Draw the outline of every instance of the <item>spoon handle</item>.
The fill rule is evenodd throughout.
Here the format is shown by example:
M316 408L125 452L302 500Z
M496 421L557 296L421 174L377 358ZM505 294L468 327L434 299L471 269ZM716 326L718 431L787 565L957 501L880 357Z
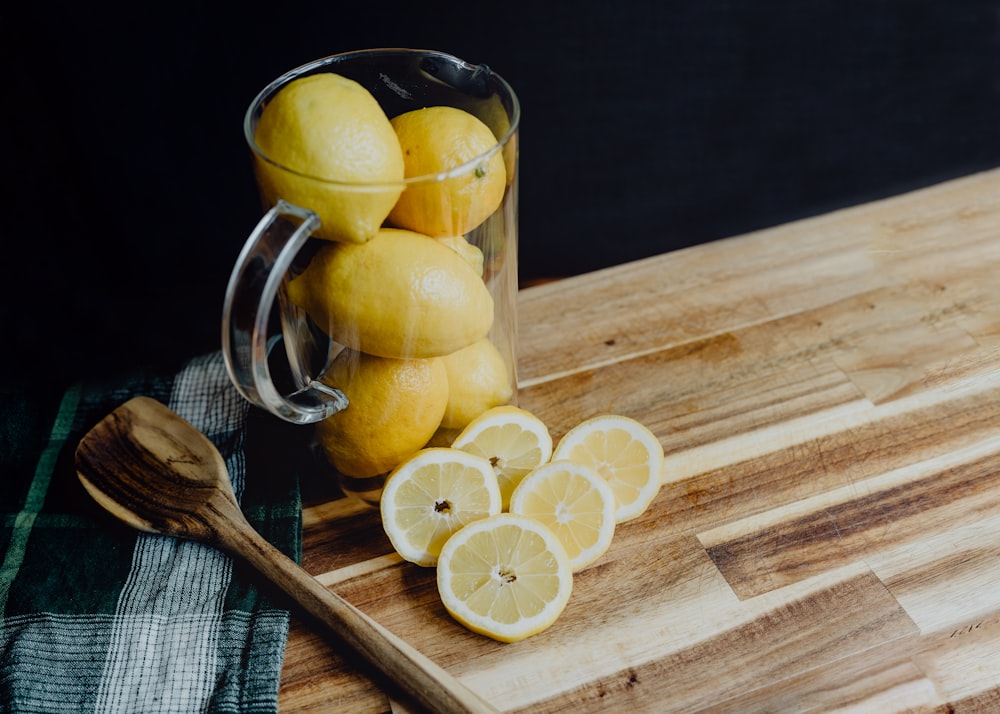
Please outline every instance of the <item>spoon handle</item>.
M370 663L431 711L447 714L497 714L498 710L483 700L445 670L325 586L262 537L245 520L236 505L236 513L226 513L227 527L215 530L216 546L234 556L242 559L282 590Z

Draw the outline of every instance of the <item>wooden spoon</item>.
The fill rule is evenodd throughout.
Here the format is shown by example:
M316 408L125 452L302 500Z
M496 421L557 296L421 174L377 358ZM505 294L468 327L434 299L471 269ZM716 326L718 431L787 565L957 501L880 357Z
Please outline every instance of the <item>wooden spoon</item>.
M143 531L180 537L208 544L248 563L324 624L368 662L430 711L447 713L498 712L436 664L316 580L257 533L245 519L232 491L225 462L211 441L196 428L160 402L147 397L135 397L114 410L85 435L76 449L76 470L83 485L98 504L125 523Z

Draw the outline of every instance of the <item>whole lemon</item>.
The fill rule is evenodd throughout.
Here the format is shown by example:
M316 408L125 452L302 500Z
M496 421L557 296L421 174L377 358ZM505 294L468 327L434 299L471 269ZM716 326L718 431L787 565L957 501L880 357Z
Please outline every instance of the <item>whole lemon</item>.
M401 229L383 229L365 244L332 243L321 246L302 273L290 281L286 290L290 300L304 309L333 340L349 348L377 356L398 358L442 356L472 344L488 334L494 318L494 302L486 286L466 260L454 250L430 237Z
M279 198L316 212L323 225L315 232L316 237L351 242L366 242L376 233L401 193L404 167L400 145L387 116L369 91L355 81L333 73L321 73L296 79L282 88L264 108L255 131L254 140L263 158L255 152L255 166L258 184L265 200L270 206Z
M389 216L390 223L432 236L464 235L476 227L498 208L502 200L507 182L506 167L493 132L477 117L461 109L445 106L433 106L407 112L391 119L403 152L406 178L441 174L478 160L457 175L437 180L414 183L407 186Z
M464 236L442 236L434 239L447 246L459 254L475 271L477 275L481 277L484 272L484 255L482 250L468 241Z
M441 425L444 429L462 429L476 417L490 408L507 404L512 396L512 387L506 364L496 347L488 339L484 339L442 358L446 369L449 387L449 397Z
M350 402L347 408L316 424L318 441L328 460L342 474L356 478L368 478L388 472L407 456L423 447L433 435L439 424L447 403L448 388L446 372L441 358L423 359L399 359L383 358L345 350L336 358L324 377L323 381L342 390Z

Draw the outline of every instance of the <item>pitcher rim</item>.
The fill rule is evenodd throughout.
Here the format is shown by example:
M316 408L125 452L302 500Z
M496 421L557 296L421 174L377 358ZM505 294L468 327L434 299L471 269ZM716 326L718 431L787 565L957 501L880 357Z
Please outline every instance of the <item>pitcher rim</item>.
M433 183L464 175L490 159L505 148L519 129L520 115L520 105L518 97L508 82L485 64L473 64L444 51L409 48L384 47L332 54L303 64L284 73L270 82L255 96L245 113L243 123L244 137L254 155L278 169L306 179L340 187L367 190L375 188L405 186L424 182ZM285 85L300 76L304 76L325 65L332 65L337 61L357 57L392 54L407 55L421 55L440 58L474 72L485 71L497 83L510 102L509 127L488 150L455 167L446 171L405 178L398 181L377 181L367 182L330 179L293 169L269 157L255 141L252 125L254 112L262 103L265 97L271 96L279 86Z

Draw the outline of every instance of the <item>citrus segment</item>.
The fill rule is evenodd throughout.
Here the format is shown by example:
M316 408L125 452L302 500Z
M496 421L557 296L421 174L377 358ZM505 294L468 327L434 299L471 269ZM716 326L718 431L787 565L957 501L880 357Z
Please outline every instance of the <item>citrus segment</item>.
M352 349L384 357L432 357L446 355L486 337L493 322L495 305L487 287L465 260L452 249L424 235L400 229L384 229L365 244L333 243L321 246L302 273L289 282L287 292L290 300L304 309L318 326L335 341Z
M438 561L437 582L441 600L452 617L471 630L503 642L515 642L542 631L554 623L565 608L572 590L572 571L566 549L552 531L534 519L509 513L503 513L471 523L451 536L443 547Z
M530 517L539 521L551 529L565 546L573 572L577 572L593 562L606 552L612 541L615 529L616 499L608 482L589 467L567 461L553 461L539 467L524 477L512 493L510 500L510 512Z
M321 73L296 79L284 86L264 107L255 130L254 141L260 153L255 153L255 169L263 198L270 206L279 198L316 212L322 225L314 232L319 238L362 243L373 237L389 213L403 189L404 163L398 139L385 113L372 95L357 82L333 73Z
M467 233L479 225L499 207L505 191L507 180L506 167L493 132L477 117L461 109L447 106L431 106L407 112L393 118L391 122L402 150L406 177L439 176L436 180L422 181L407 186L389 215L389 220L395 225L433 236L453 236Z
M492 465L497 475L504 509L508 506L511 493L523 477L530 471L549 460L552 453L552 439L546 425L532 413L514 406L507 405L492 408L473 419L452 443L452 447L486 458Z
M394 548L405 560L424 566L435 566L443 546L450 536L472 522L500 512L500 497L494 473L488 462L465 452L446 448L430 448L419 451L399 464L390 474L386 481L380 503L381 518L384 529Z
M552 459L573 461L592 468L608 481L616 497L616 522L622 522L637 517L649 506L661 488L664 457L662 446L649 429L633 419L618 415L603 415L586 420L566 433L554 450Z

